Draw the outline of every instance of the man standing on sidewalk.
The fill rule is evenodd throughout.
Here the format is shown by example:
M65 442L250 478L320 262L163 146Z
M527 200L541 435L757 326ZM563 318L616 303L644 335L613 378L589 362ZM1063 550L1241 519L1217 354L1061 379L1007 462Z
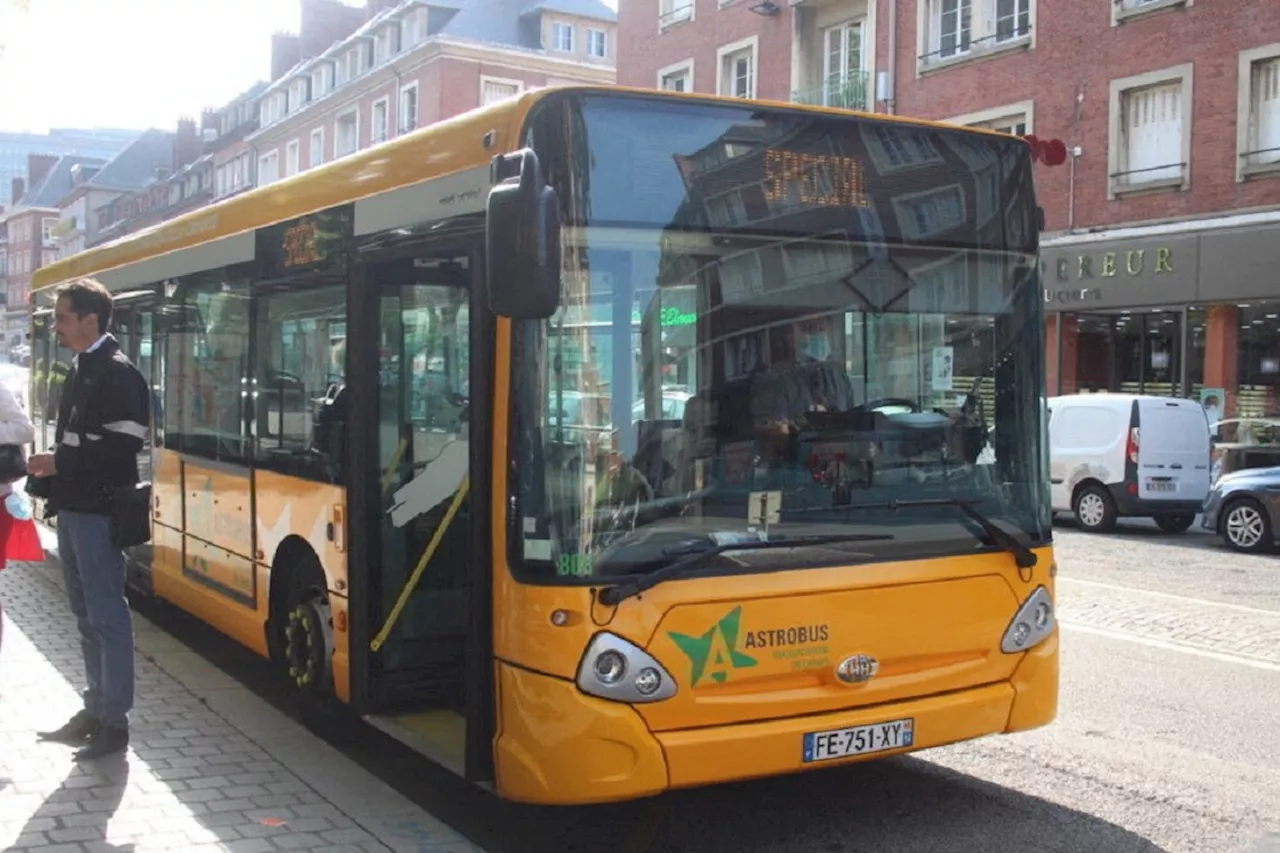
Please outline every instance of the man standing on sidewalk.
M112 542L110 518L113 493L139 482L137 461L150 425L148 382L121 352L117 341L107 332L114 307L110 293L94 279L79 279L58 288L53 326L59 343L76 353L58 411L55 452L32 455L27 464L31 476L48 479L44 489L51 511L56 513L59 553L72 612L77 617L87 683L83 709L58 730L41 733L40 739L80 746L76 760L95 759L126 750L129 741L128 718L134 699L134 643L131 614L125 594L125 566L123 550Z

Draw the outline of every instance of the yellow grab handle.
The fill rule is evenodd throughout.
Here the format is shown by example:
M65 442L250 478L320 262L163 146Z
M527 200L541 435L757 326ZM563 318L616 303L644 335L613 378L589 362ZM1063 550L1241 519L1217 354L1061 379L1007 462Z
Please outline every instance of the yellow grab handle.
M431 557L434 554L457 513L469 489L469 473L463 480L449 508L429 543L384 625L371 643L371 650L378 651L387 639Z

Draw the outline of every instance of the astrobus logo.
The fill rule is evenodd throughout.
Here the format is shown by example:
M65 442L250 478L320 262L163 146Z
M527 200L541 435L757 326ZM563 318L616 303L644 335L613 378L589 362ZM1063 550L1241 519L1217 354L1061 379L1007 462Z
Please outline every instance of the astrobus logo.
M737 670L755 667L759 664L756 655L764 655L774 661L776 666L799 672L824 668L830 665L830 625L825 622L795 624L745 631L741 630L741 604L716 621L705 633L697 636L668 631L668 636L691 662L691 686L696 687L709 683L722 684L728 681Z
M742 607L738 606L712 625L704 634L697 636L688 635L677 632L668 632L669 637L691 662L690 686L697 687L709 681L716 683L725 683L734 670L756 666L756 659L738 650Z

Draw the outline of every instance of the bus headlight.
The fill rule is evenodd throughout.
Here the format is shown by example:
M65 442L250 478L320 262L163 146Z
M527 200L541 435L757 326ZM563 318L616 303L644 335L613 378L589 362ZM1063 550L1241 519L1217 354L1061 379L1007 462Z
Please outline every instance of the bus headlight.
M655 658L636 645L616 635L607 632L597 634L590 643L578 670L577 685L587 694L614 701L629 703L653 702L668 699L677 692L676 682Z
M1050 636L1056 624L1052 597L1045 587L1039 586L1025 601L1018 610L1004 635L1001 646L1002 651L1010 654L1023 652L1035 646Z

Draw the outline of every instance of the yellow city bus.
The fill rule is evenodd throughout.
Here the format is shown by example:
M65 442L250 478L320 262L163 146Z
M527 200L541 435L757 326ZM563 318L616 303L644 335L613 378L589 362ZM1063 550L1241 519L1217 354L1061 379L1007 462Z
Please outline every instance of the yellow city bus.
M1037 259L1041 224L1028 145L999 133L817 107L606 87L531 91L187 214L40 269L33 290L33 401L46 448L69 357L47 334L54 287L90 275L117 293L116 335L154 385L154 431L142 461L154 485L153 541L130 555L131 585L187 611L272 661L305 701L342 705L457 773L514 801L560 804L626 800L677 788L820 768L1041 726L1057 715L1058 648L1043 406L1043 306Z

